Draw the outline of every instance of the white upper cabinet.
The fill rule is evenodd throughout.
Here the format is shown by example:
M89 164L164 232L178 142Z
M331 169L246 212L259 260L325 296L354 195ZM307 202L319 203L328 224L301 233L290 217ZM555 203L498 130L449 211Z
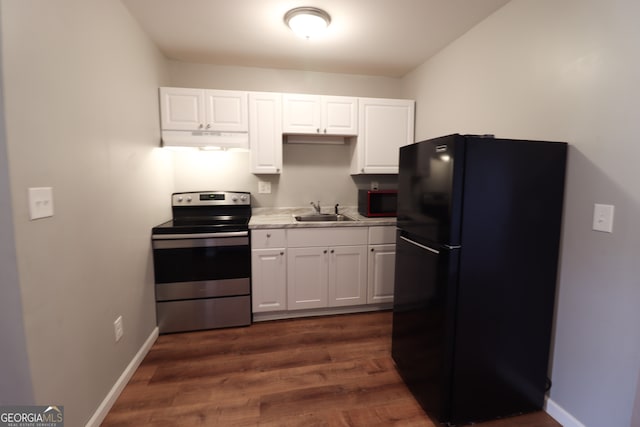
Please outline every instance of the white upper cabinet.
M357 98L334 96L323 96L321 99L321 116L323 120L321 127L321 131L327 134L348 136L357 135L358 131L358 102Z
M359 113L359 130L355 149L352 160L351 169L352 174L398 174L399 147L414 143L414 116L415 102L411 100L360 98L358 107Z
M249 132L251 167L251 172L255 174L277 174L281 173L283 152L282 139L282 97L280 93L252 92L249 96Z
M162 87L160 91L161 103L161 125L163 130L207 131L230 132L248 132L248 105L247 92L235 91Z
M358 129L358 98L335 96L324 96L297 94L283 94L283 132L287 134L330 135L337 135L346 136L357 135Z

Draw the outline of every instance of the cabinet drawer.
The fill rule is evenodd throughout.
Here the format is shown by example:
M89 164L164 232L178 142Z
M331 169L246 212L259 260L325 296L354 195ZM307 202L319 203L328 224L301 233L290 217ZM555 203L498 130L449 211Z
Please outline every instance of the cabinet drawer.
M375 226L373 227L369 227L369 244L394 244L396 239L396 226Z
M326 246L367 245L367 227L337 227L335 228L325 227L319 228L307 228L291 229L287 230L287 239L288 247L303 247Z
M286 234L284 229L268 229L264 230L251 230L251 243L252 249L259 249L282 248L286 247Z

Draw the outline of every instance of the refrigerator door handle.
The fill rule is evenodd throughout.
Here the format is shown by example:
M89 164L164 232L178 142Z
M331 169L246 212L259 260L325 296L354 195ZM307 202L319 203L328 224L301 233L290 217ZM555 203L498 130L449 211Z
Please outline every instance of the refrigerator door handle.
M413 245L417 246L421 248L429 251L433 253L437 254L441 253L438 250L431 248L416 242L407 238L403 236L400 236L400 240L401 239Z

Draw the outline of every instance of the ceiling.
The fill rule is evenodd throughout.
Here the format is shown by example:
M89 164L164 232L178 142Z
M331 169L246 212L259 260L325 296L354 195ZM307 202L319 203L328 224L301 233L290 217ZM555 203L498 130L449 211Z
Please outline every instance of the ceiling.
M169 59L187 62L356 74L396 77L403 76L508 2L509 0L232 0L121 0L145 31ZM332 21L327 33L320 38L307 40L296 37L283 22L283 16L288 10L301 6L314 6L324 9L331 15Z

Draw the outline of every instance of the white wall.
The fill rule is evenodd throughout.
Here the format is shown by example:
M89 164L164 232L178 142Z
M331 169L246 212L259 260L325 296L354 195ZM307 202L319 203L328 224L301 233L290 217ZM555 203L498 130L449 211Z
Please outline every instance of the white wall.
M20 292L10 198L10 191L4 117L4 101L1 86L0 88L0 285L0 351L0 379L0 406L9 405L30 404L34 401L24 329L23 313ZM0 82L1 78L1 51L0 53Z
M23 308L26 342L36 403L64 405L67 426L84 425L156 326L150 243L150 228L170 216L168 199L173 188L171 156L159 148L158 87L167 83L166 63L120 2L109 0L57 0L25 1L1 0L3 80L11 200L5 192L0 193L2 206L12 206L18 272ZM27 188L38 186L53 186L55 216L29 222ZM118 343L114 343L113 321L121 314L124 320L124 338Z
M171 86L220 89L298 93L351 96L397 98L401 88L401 80L397 78L347 74L317 72L281 69L274 69L187 63L175 61L168 61Z
M230 190L249 191L254 195L253 203L255 207L280 207L307 206L310 200L320 201L322 206L328 209L336 203L346 206L357 204L357 188L367 187L372 180L379 182L381 188L395 186L395 177L383 176L351 177L349 173L352 146L348 144L341 146L322 145L316 146L284 144L283 169L280 175L254 175L250 173L249 157L247 153L175 153L175 178L177 191L210 190ZM388 98L399 98L401 81L396 78L272 69L207 65L170 61L170 86L261 91ZM272 187L272 195L258 194L258 180L269 181Z
M638 48L640 5L636 0L537 0L514 0L405 78L403 94L417 99L416 136L418 140L450 133L493 133L500 137L558 140L570 143L561 262L554 340L551 399L553 408L565 410L585 426L630 427L640 371L640 288L638 280L640 276L640 172L638 168L640 123L637 117L640 110L640 52ZM615 204L614 234L591 231L594 203Z

